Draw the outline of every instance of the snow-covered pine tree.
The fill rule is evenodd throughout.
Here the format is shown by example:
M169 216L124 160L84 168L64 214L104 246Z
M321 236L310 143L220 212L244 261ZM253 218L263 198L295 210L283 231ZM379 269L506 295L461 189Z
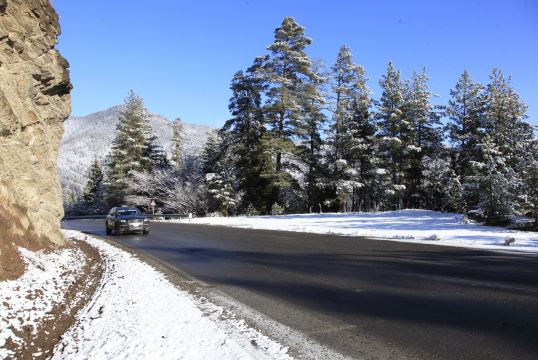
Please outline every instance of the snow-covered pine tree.
M267 102L265 111L273 139L271 146L275 151L276 172L281 175L274 184L277 201L281 189L291 187L292 179L285 171L288 164L285 160L287 155L295 153L296 149L292 138L295 134L297 124L303 115L301 104L301 93L306 79L315 80L316 75L312 70L312 63L305 51L306 47L311 44L312 40L305 36L304 29L291 17L285 17L280 27L275 30L275 41L266 48L271 52L264 67L265 78L268 84L268 89L266 93Z
M469 181L475 184L475 188L479 195L479 199L478 210L485 215L487 224L495 224L503 220L504 217L514 213L515 201L518 189L520 189L520 181L514 171L508 164L507 159L502 152L497 144L495 144L491 135L487 134L480 145L481 151L481 161L471 161L470 164L475 170L475 174L469 177Z
M88 180L84 189L82 196L83 202L84 200L84 205L88 213L99 213L104 211L103 204L104 206L103 191L103 173L101 165L98 160L94 160L88 172Z
M520 205L523 214L530 215L534 218L534 228L538 229L538 138L535 138L528 149L528 154L525 162L524 171L522 172L522 176L524 187L524 191L522 195L522 205Z
M477 169L469 165L471 161L479 161L481 152L479 145L482 141L485 134L484 129L486 105L486 97L484 93L484 87L480 84L472 81L469 73L466 69L458 80L454 88L450 92L450 99L445 114L448 118L446 129L454 154L454 170L462 186L462 205L463 211L470 209L475 209L479 201L478 193L473 183L468 181L468 177L477 175L473 172Z
M361 78L364 78L365 71L363 67L354 63L351 51L346 45L341 46L335 62L331 69L331 88L334 99L334 105L332 113L331 135L334 151L335 160L342 158L342 153L344 149L341 138L345 132L343 128L345 120L351 117L350 111L352 103L355 97L355 91L361 83Z
M511 77L505 78L501 70L493 69L490 78L490 82L486 88L486 112L485 129L487 133L491 134L492 140L506 159L507 166L510 166L517 174L521 171L530 144L533 139L533 127L525 121L527 117L526 115L527 105L519 99L519 95L515 91L510 85Z
M261 69L266 58L259 57L255 59L253 65L244 72L240 71L235 74L231 84L232 96L229 103L229 109L233 117L226 122L221 132L226 132L226 137L231 148L230 152L234 154L232 160L239 191L244 192L242 208L265 212L269 211L271 204L275 201L272 197L271 178L267 176L267 170L274 174L274 160L264 151L263 138L266 132L262 101L262 95L266 87L265 80L261 75Z
M405 88L400 77L400 72L395 69L392 63L388 63L387 72L378 83L382 89L382 94L377 107L377 118L379 130L380 152L380 156L386 160L381 169L385 169L389 172L391 179L391 183L384 191L392 200L387 209L398 209L403 208L404 204L405 185L404 172L405 161L403 151L409 143L410 125L408 121L404 118L404 92Z
M319 204L323 203L325 199L326 193L325 189L320 186L323 182L322 179L326 177L326 172L324 166L322 147L323 147L323 141L321 137L321 132L326 121L326 117L323 111L325 102L322 92L323 92L322 86L327 82L323 74L323 64L319 62L312 67L312 71L316 76L304 81L303 88L301 92L301 104L303 116L298 121L296 127L296 135L300 141L298 146L298 150L299 157L304 166L299 166L297 171L302 172L304 184L302 191L304 193L305 207L309 212L318 209Z
M152 130L149 124L149 117L144 107L143 100L131 90L125 101L123 108L119 116L119 123L117 127L117 134L113 142L112 148L107 161L107 199L110 206L116 206L122 203L126 194L127 185L132 172L148 172L152 170L155 159L151 157L154 147L152 140Z
M234 155L231 151L231 147L227 138L227 133L223 131L214 130L209 136L202 155L203 160L208 199L207 198L208 206L207 207L209 212L217 212L225 216L230 214L235 211L236 205L240 202L240 198L237 188L237 184L233 162Z
M449 152L447 151L424 155L421 160L421 169L422 173L421 182L421 187L423 194L423 207L438 211L461 211L462 187L458 177L451 165L451 160L449 156L444 154Z
M442 138L442 130L440 127L440 115L436 110L434 106L430 103L430 99L433 95L428 88L428 78L424 68L421 73L414 72L406 88L404 99L404 116L408 129L408 134L401 139L407 141L403 145L402 157L405 159L403 167L405 174L405 184L406 188L404 204L409 208L418 208L422 207L422 195L420 187L422 180L422 171L421 167L423 163L422 159L427 155L429 159L434 153L440 149Z
M172 160L174 164L174 168L178 173L181 169L182 165L182 153L184 137L185 134L182 120L179 117L174 120L173 125L172 141L173 145L172 150L173 154L172 155Z
M331 127L331 136L334 154L332 158L335 165L333 171L339 197L345 210L356 211L360 209L369 210L371 205L371 187L372 181L371 177L375 174L372 170L375 156L374 151L376 126L370 108L373 102L370 96L371 92L366 85L367 78L363 67L354 63L349 47L341 46L336 62L332 68L332 89L334 94L335 104L333 112L333 123Z

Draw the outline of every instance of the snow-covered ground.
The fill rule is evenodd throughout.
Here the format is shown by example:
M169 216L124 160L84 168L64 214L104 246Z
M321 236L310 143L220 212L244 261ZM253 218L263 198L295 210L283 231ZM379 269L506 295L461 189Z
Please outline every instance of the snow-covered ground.
M214 217L174 220L175 221L246 228L293 231L354 236L364 236L372 238L411 242L489 249L507 250L508 248L504 243L507 238L514 238L515 242L509 247L510 251L538 252L538 232L529 232L509 230L501 227L493 227L472 223L465 223L461 214L435 212L426 210L402 210L389 212L371 213L353 213L343 214L339 213L244 217Z
M64 303L65 288L76 279L76 275L81 269L85 262L85 256L80 249L65 249L49 253L35 252L20 248L21 255L26 264L26 272L17 280L0 282L0 360L16 354L12 351L8 350L6 342L10 341L17 347L24 346L24 338L29 337L41 330L39 325L54 316L51 312L55 305ZM65 304L72 307L77 304Z
M53 359L257 359L290 359L287 349L251 327L230 313L202 298L198 298L178 289L153 268L128 253L106 243L75 231L64 230L65 236L83 240L98 248L106 262L106 268L102 284L87 307L79 314L76 325L66 333L56 348Z

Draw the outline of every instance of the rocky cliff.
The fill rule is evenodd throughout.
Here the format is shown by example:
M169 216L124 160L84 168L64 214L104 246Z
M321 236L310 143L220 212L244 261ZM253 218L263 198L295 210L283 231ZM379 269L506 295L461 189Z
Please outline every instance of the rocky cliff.
M59 145L63 132L63 122L70 113L70 84L68 70L68 64L55 48L60 30L57 15L48 0L0 0L0 273L9 273L8 277L17 276L21 269L12 250L15 245L36 248L49 247L64 244L59 229L59 220L63 214L60 187L56 167L56 161Z

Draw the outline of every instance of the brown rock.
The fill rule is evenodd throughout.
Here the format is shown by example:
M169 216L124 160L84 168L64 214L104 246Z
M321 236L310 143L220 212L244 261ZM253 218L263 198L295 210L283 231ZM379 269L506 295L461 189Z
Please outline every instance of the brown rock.
M56 167L57 154L63 130L63 122L70 114L70 85L67 61L54 49L60 32L58 17L48 0L0 0L0 272L5 268L17 268L12 264L6 264L2 254L8 253L8 247L25 246L38 248L58 246L64 243L59 228L59 221L63 214L61 192Z

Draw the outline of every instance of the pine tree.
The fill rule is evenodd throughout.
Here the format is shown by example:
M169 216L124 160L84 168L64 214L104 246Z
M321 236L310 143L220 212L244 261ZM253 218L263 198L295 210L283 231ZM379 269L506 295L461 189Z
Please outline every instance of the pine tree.
M422 172L421 183L421 187L424 194L423 205L426 208L438 211L461 211L462 187L458 177L451 165L451 160L449 157L439 153L434 154L426 155L421 159L421 168Z
M403 208L404 193L406 189L404 175L404 171L405 161L403 151L406 145L409 144L410 124L404 119L404 93L405 89L400 77L400 72L394 69L393 63L389 63L386 75L383 76L379 83L383 91L379 102L377 115L379 130L379 134L381 156L385 158L385 162L383 168L387 170L391 177L391 183L385 191L392 199L389 209Z
M333 121L332 132L335 155L335 159L340 159L345 147L342 143L342 137L345 133L344 126L345 121L351 117L349 111L354 100L356 90L360 90L364 82L365 71L363 67L354 63L350 49L344 45L340 49L335 63L331 68L331 83L335 101L333 113Z
M100 164L98 160L95 160L90 168L88 172L88 182L87 182L82 195L82 198L84 202L84 205L88 212L93 213L99 213L100 211L104 211L103 206L103 172Z
M528 149L527 156L522 174L522 176L524 187L522 203L525 204L522 206L523 214L530 215L534 218L534 227L538 230L538 138L535 138Z
M527 106L520 100L518 95L510 85L511 77L505 78L501 71L493 69L490 78L490 82L486 88L486 107L484 128L486 133L490 134L492 144L499 153L506 168L510 190L516 194L525 194L525 188L522 176L529 148L533 139L533 127L525 121ZM513 196L505 199L511 199L512 204L504 204L503 208L510 209L510 212L499 212L503 215L510 215L518 212L520 208L526 205L517 197Z
M236 205L240 202L240 197L237 191L236 179L233 166L233 155L230 151L231 148L223 132L214 131L209 137L203 152L204 168L206 184L208 195L208 208L210 212L218 211L221 214L226 216L235 211Z
M482 142L485 135L484 131L486 104L486 98L484 92L484 87L480 84L472 81L469 73L466 69L458 80L455 88L450 91L451 98L446 109L446 115L448 118L446 128L454 153L454 170L462 186L463 210L476 208L478 201L478 194L475 190L473 183L468 181L468 177L476 175L475 170L470 164L471 161L479 161L481 152L479 145Z
M172 144L173 142L172 156L172 160L174 163L174 167L176 171L180 171L182 164L182 156L183 142L185 133L183 123L179 117L174 120L173 125Z
M332 136L333 150L332 162L336 165L333 171L336 177L337 190L341 202L345 210L350 209L354 211L361 209L367 210L372 206L371 193L373 171L374 149L378 148L374 145L376 128L370 108L372 104L371 93L366 84L367 79L363 67L354 63L349 48L342 46L339 52L336 63L332 66L332 89L335 95L335 106L333 114ZM350 207L347 202L351 202Z
M303 172L305 189L304 190L305 208L311 211L324 201L324 194L320 186L320 181L324 176L323 160L321 131L326 121L326 117L323 111L325 101L322 95L322 87L325 82L325 80L321 74L323 66L320 62L314 66L313 72L317 75L310 80L305 80L303 86L301 102L302 111L303 115L296 126L296 135L300 141L298 148L299 152L299 157L304 165L304 167L299 167L298 171Z
M113 142L112 148L108 158L108 167L107 178L108 182L107 195L109 204L113 206L121 204L124 198L129 180L133 172L148 172L152 170L155 160L152 156L155 149L153 143L152 130L149 124L149 117L144 107L143 100L132 91L130 91L119 117L119 123L117 127L117 134Z
M419 208L421 205L422 195L420 187L422 180L422 159L426 156L431 156L441 147L442 133L440 126L440 116L435 110L434 106L430 103L430 99L433 95L429 90L427 81L429 81L424 68L421 73L414 72L411 79L406 87L406 91L404 97L404 115L406 127L408 132L404 138L402 155L403 169L405 173L404 181L406 189L405 207Z
M272 191L265 173L266 169L274 167L272 159L264 153L262 143L262 139L266 131L262 103L262 94L266 87L264 78L260 75L264 58L257 58L252 66L245 72L241 71L236 73L231 84L232 96L229 103L229 109L233 117L227 121L221 131L225 131L233 155L232 160L239 191L244 192L242 209L253 209L267 211L272 203Z
M266 48L271 52L264 67L264 74L269 86L266 94L267 98L266 115L271 128L271 132L273 139L271 146L275 151L275 159L276 171L280 176L273 185L277 201L280 189L290 187L293 179L284 171L288 164L282 157L295 153L295 145L292 140L297 126L303 115L301 104L301 93L306 79L314 81L316 76L312 70L312 63L305 51L306 47L311 44L312 40L305 36L303 27L296 23L292 17L285 17L280 27L275 30L275 41Z
M487 133L491 134L493 142L499 149L506 159L508 165L512 167L515 171L519 170L528 147L533 137L533 130L531 126L525 122L527 106L519 98L519 96L510 85L511 78L506 79L500 70L493 69L490 78L490 82L486 88L486 112L485 129Z
M507 160L499 146L494 143L493 137L488 134L484 138L483 143L479 144L481 151L481 161L471 161L470 164L476 171L476 175L471 176L469 180L474 183L479 195L479 200L478 209L485 215L487 224L494 224L502 220L505 216L513 214L517 189L521 188L520 187L519 181L513 169L507 164Z

